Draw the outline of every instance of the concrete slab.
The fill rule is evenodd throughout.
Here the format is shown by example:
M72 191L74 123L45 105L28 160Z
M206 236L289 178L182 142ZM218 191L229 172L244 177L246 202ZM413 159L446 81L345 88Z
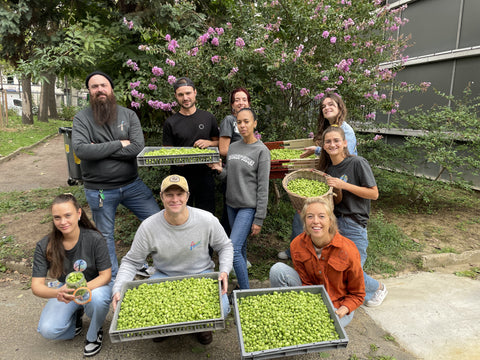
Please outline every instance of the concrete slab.
M480 289L480 281L448 274L422 272L383 280L389 292L386 298L381 306L374 308L363 307L368 315L387 332L393 335L400 345L408 351L421 359L430 360L447 360L458 359L467 360L480 359Z

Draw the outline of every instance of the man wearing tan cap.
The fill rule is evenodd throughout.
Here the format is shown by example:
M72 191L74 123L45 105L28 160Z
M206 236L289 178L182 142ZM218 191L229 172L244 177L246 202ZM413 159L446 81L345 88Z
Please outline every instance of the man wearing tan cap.
M148 255L152 255L155 272L150 278L157 278L205 273L214 271L215 265L209 254L209 245L218 253L220 278L222 282L222 300L225 317L230 311L227 294L228 282L228 275L232 268L233 258L233 247L231 242L217 218L207 211L193 207L187 206L189 195L189 186L186 179L182 176L174 174L167 177L162 181L160 195L165 209L143 221L137 231L130 250L123 258L112 290L112 302L115 309L120 297L120 290L123 283L133 280L137 268L144 263ZM212 340L212 332L197 333L198 340L203 344L209 344Z

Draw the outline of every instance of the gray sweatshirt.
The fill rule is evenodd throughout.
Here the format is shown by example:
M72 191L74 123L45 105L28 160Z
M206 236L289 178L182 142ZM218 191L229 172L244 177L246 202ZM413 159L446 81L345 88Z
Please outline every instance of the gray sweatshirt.
M163 210L151 216L142 222L136 233L131 248L123 258L111 293L120 292L122 284L133 279L137 271L144 263L150 253L153 259L153 267L168 276L176 276L197 274L207 271L213 271L215 266L209 254L209 245L218 253L219 261L219 272L225 272L229 274L232 268L233 260L233 246L217 218L207 211L187 206L189 213L188 221L181 225L171 225L165 219Z
M114 189L133 182L137 177L137 168L136 157L144 147L144 138L140 122L136 114L131 110L117 105L117 120L115 124L99 126L95 121L90 107L79 112L74 116L72 131L72 145L76 155L81 161L82 178L87 189ZM121 140L129 140L131 144L122 148Z
M226 189L226 204L233 208L251 208L256 209L253 223L262 227L267 211L270 168L270 152L266 146L259 140L251 144L246 144L242 139L231 144L228 151L226 165L222 172L219 175L222 180L226 177L227 186Z

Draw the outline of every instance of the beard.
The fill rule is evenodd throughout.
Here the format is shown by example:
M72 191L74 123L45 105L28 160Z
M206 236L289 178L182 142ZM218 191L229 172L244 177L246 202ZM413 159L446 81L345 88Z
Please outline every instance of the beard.
M92 108L93 114L94 119L97 124L101 126L106 125L110 125L116 122L117 118L117 105L115 96L114 96L113 92L108 95L104 93L96 93L94 97L90 97L90 103ZM99 98L100 95L106 95L106 98Z

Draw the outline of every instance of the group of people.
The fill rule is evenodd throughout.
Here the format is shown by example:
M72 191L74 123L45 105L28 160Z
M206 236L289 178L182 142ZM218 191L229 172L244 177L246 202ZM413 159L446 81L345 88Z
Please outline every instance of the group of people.
M138 176L136 156L145 146L140 122L135 112L116 104L112 79L104 72L96 71L85 78L91 106L79 112L73 120L72 146L81 163L84 191L95 225L90 221L72 194L61 194L52 201L52 230L36 245L32 276L32 290L35 295L49 299L40 317L38 331L47 339L71 339L82 332L84 312L91 320L86 336L84 356L93 356L102 349L103 325L111 302L115 310L121 295L122 284L132 280L151 254L155 271L151 278L205 273L215 271L212 250L218 253L219 279L222 285L222 299L225 316L231 311L227 294L229 274L234 268L238 289L249 289L246 252L248 236L259 234L267 213L270 160L270 150L254 135L258 120L251 106L250 94L243 88L235 89L231 95L232 114L226 117L218 128L215 117L208 112L195 108L197 91L193 82L185 77L178 79L173 87L180 110L165 121L163 136L163 146L218 147L223 160L217 163L171 167L171 174L162 181L160 191L161 211L151 191ZM387 293L386 287L362 272L368 243L366 228L370 207L370 200L378 198L378 191L368 163L362 157L349 155L349 149L356 154L354 130L344 121L346 109L341 99L332 93L323 100L317 140L318 147L306 148L303 157L315 153L320 156L321 170L329 174L328 183L337 192L335 208L321 198L308 198L301 213L295 215L292 232L293 236L288 255L292 258L293 268L279 262L270 269L271 286L324 285L344 326L351 321L355 309L365 301L372 306L379 305ZM130 249L118 265L114 238L115 212L120 203L131 210L141 221ZM66 284L66 275L81 268L91 294L88 304L77 303L74 293ZM215 216L215 175L223 182L225 212L221 223ZM196 333L200 343L209 344L212 340L212 331ZM47 275L58 280L52 287L46 284Z

